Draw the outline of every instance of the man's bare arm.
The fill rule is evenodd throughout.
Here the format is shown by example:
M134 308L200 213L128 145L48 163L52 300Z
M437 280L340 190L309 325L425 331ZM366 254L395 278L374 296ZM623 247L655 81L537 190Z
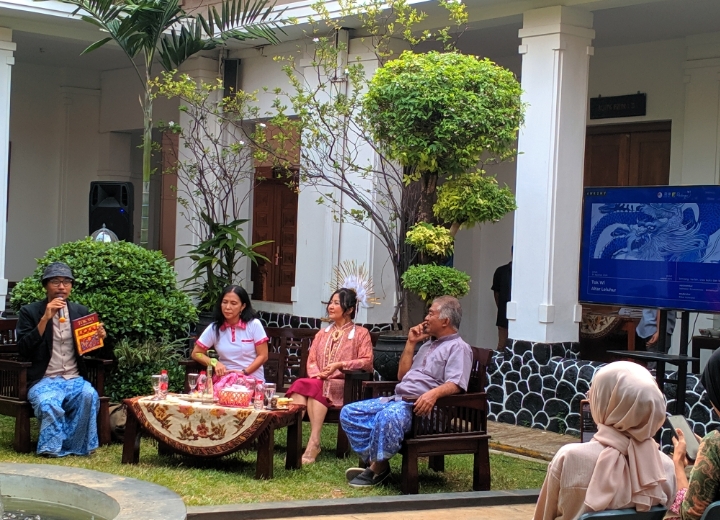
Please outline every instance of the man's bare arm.
M439 398L459 393L463 390L458 385L452 382L447 382L439 386L426 392L419 397L414 406L413 410L416 415L424 416L429 415Z

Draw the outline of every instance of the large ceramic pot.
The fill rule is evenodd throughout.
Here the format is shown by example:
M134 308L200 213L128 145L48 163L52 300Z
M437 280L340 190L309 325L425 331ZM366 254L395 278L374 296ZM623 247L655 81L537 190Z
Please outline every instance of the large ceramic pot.
M198 322L196 326L197 335L199 336L209 325L213 323L213 312L207 311L201 311L198 316Z
M380 376L382 380L391 381L397 380L397 376L400 358L404 349L407 339L407 335L389 335L383 334L379 336L377 343L374 348L374 358L373 365L375 370ZM415 354L421 345L421 343L415 346Z

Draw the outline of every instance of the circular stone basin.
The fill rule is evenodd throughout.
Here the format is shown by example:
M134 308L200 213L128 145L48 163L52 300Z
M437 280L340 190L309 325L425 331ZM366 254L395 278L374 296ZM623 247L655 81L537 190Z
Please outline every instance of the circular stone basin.
M156 520L186 520L186 508L179 495L161 486L144 481L83 469L52 465L0 463L0 494L11 499L27 500L40 504L45 512L45 505L59 505L60 511L73 508L105 520L134 520L144 518Z

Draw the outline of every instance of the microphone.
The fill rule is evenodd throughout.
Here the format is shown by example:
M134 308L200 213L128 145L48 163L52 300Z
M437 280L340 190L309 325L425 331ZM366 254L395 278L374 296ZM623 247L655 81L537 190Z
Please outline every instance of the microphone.
M66 309L65 307L61 307L59 311L59 316L60 314L59 321L60 323L64 323L67 321L66 316ZM60 297L60 299L64 301L64 298Z

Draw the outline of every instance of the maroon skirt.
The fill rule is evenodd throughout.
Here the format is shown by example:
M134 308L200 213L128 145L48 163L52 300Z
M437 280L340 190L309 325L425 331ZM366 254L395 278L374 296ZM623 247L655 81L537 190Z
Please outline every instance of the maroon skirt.
M327 408L329 404L325 396L323 396L323 380L314 378L300 378L293 382L284 395L288 397L295 393L315 400Z

